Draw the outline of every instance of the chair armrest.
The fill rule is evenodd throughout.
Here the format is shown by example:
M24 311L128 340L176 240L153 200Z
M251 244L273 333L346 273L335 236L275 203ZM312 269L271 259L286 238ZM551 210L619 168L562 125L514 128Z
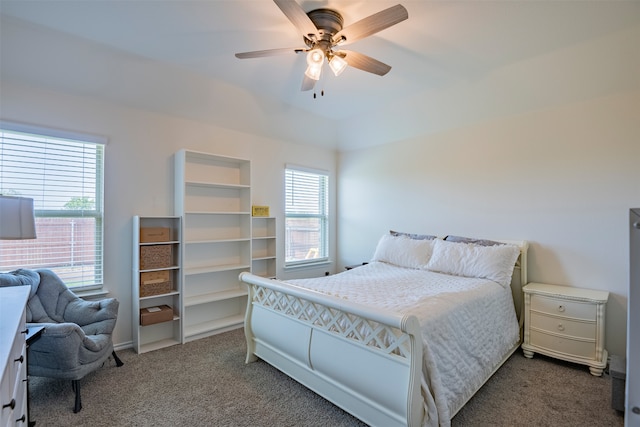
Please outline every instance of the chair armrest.
M51 369L62 370L70 370L79 365L79 349L85 340L85 333L79 326L73 323L39 323L37 324L27 324L28 328L32 325L41 325L45 328L39 339L29 346L29 365L35 365Z
M110 334L115 326L115 322L117 318L119 303L115 298L108 298L96 301L86 301L78 298L68 304L64 314L64 321L75 323L82 327L98 323L101 323L108 326L99 328L98 330L86 333L90 334L103 333Z
M89 372L93 370L105 360L113 349L110 335L101 334L97 335L86 335L82 328L73 323L30 323L26 326L40 325L45 328L39 339L29 345L28 356L29 375L73 380L82 378Z

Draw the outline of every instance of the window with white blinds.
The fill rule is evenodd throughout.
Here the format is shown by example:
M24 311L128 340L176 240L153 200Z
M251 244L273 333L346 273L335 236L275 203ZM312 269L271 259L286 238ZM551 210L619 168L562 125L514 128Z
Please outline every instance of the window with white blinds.
M104 141L97 137L63 133L58 131L0 123L0 194L34 198L37 239L25 240L0 240L0 271L8 271L20 268L47 268L53 270L68 286L77 290L81 288L89 289L101 287L103 282L103 203Z
M326 172L292 166L288 165L285 170L285 192L286 196L285 217L285 266L289 267L328 261L328 176Z

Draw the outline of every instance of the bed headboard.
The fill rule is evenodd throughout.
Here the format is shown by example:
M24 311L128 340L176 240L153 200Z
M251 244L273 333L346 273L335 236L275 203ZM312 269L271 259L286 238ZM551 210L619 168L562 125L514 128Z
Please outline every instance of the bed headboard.
M521 328L523 324L523 312L524 298L522 288L528 283L527 268L528 241L498 240L496 240L503 243L515 245L520 248L520 253L518 258L517 258L513 273L511 283L511 288L515 309Z

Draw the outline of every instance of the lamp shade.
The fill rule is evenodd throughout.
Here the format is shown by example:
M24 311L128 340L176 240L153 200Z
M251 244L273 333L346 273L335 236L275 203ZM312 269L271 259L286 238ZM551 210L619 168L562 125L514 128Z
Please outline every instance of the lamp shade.
M339 76L344 70L347 66L348 64L346 60L341 57L335 54L329 62L329 65L333 72L334 72L335 76Z
M35 239L36 237L33 199L29 198L9 196L0 196L0 239L10 240L31 239Z
M305 71L305 75L311 79L316 80L316 81L320 79L320 77L322 70L322 65L309 65Z
M324 61L325 57L325 53L320 49L319 48L315 48L315 49L310 50L307 55L307 62L309 66L321 66Z

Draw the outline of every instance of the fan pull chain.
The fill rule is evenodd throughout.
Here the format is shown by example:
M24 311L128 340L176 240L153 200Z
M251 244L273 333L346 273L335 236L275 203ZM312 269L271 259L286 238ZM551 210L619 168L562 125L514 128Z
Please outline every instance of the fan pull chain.
M323 73L320 78L320 80L322 87L320 94L323 98L324 95L324 84L326 80L325 81L324 73ZM315 87L314 89L313 98L316 99L317 97L317 93L316 95Z

